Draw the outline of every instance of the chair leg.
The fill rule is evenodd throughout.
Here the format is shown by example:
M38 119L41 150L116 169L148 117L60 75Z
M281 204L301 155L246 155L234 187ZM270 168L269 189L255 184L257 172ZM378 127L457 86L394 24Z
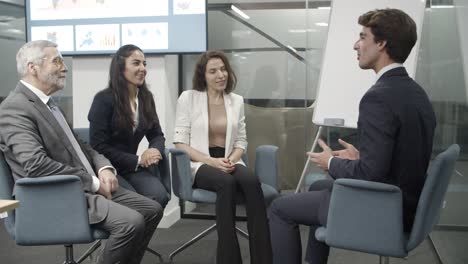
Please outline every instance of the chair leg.
M240 234L240 235L246 239L249 239L249 237L248 233L236 226L236 232Z
M436 263L441 264L443 264L443 262L439 253L437 249L431 236L430 234L428 237L429 243L432 249L432 251L436 259Z
M81 263L94 252L102 245L101 240L98 240L94 242L88 250L84 253L83 254L77 261L77 263Z
M73 245L69 244L71 245L64 245L65 247L66 255L66 259L63 264L78 264L74 261L73 250Z
M382 264L390 264L389 257L387 256L379 256L379 263Z
M147 251L153 254L158 257L160 262L164 262L164 260L161 254L160 254L154 250L148 247L147 246L146 251Z
M174 256L182 251L202 238L206 236L210 233L215 230L216 226L216 224L214 224L208 228L190 240L178 248L169 255L169 259L171 263L174 257Z

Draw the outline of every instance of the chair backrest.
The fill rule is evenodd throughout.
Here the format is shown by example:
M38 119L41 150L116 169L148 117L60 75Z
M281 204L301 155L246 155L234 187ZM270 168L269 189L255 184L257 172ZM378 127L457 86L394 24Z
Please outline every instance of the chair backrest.
M14 183L10 168L6 162L4 155L2 151L0 151L0 199L9 200L13 199L13 195L12 197ZM10 211L12 212L8 212L8 217L4 219L4 224L6 229L10 235L14 238L15 236L14 228L15 218L14 211Z
M193 192L192 185L192 181L190 163L190 159L188 153L182 149L171 148L170 151L171 162L172 170L171 169L172 177L172 186L174 194L182 200L189 201L193 201L192 192Z
M74 133L78 136L78 138L88 143L90 142L89 139L89 128L75 128L73 129Z
M429 234L432 230L434 226L438 222L445 196L451 176L454 172L455 164L459 156L460 148L457 144L453 144L445 151L436 156L436 157L430 164L424 186L419 200L414 222L407 246L407 250L410 251L419 245Z
M0 151L0 199L7 200L11 200L12 198L12 193L14 184L10 168L6 162L3 152Z

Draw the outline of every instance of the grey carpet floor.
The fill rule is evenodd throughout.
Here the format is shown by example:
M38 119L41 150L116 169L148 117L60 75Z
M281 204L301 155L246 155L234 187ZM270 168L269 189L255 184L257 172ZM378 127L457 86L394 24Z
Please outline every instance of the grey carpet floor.
M31 247L17 246L4 229L0 227L0 264L7 264L27 263L42 264L62 263L64 258L64 248L60 246L39 246ZM195 220L183 219L167 229L158 229L149 246L163 255L167 264L169 254L180 245L214 223L208 220ZM434 231L432 235L435 244L442 258L444 264L468 264L468 232L440 231ZM173 264L199 264L214 263L217 238L216 233L214 232L190 247L175 257ZM378 263L378 256L338 249L332 249L328 264L345 264L349 263L370 264ZM436 264L437 262L429 242L425 240L419 247L412 251L408 259L391 259L390 263L421 264ZM244 264L250 264L248 242L244 238L239 238ZM142 264L159 263L154 255L147 253L144 258ZM75 256L80 256L90 245L75 245ZM300 228L304 246L307 235L307 228ZM240 228L245 228L245 223L239 223ZM86 259L85 264L92 263Z

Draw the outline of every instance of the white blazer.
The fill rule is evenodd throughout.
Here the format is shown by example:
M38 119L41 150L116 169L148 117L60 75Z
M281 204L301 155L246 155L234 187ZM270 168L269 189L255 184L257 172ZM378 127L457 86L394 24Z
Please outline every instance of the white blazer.
M209 133L208 102L206 90L202 92L194 90L189 90L183 92L180 96L177 104L174 143L184 143L204 154L209 155ZM234 148L240 148L245 151L247 147L243 96L232 93L228 94L224 93L224 98L227 120L225 147L225 157L228 157ZM191 166L192 178L193 180L198 169L204 163L191 161ZM241 160L236 163L245 165Z

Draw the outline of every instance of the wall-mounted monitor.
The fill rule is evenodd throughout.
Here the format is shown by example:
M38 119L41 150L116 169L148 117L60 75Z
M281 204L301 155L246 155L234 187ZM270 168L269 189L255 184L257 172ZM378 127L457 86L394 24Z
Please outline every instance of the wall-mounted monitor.
M127 44L137 45L147 53L193 53L205 51L207 47L206 16L206 0L131 0L127 1L121 0L26 0L27 41L33 40L46 39L57 43L60 51L65 55L113 54L120 46Z

